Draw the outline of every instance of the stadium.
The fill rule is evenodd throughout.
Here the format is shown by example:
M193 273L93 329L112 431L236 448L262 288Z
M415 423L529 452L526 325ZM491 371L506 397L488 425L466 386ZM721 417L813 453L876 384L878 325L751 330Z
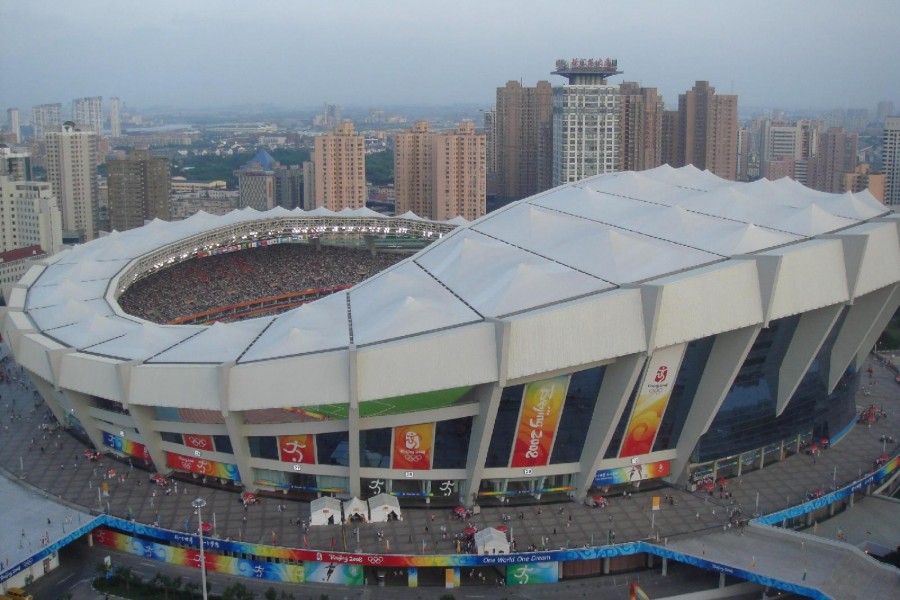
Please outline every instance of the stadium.
M41 261L13 288L3 334L58 420L106 451L143 460L161 472L186 473L211 485L287 493L294 497L396 495L405 505L537 502L557 497L589 498L614 486L658 479L680 484L760 469L822 438L836 444L858 417L854 402L859 368L900 303L900 219L866 192L835 195L814 191L788 179L735 184L694 168L665 168L592 177L516 202L471 223L436 223L408 214L390 219L369 211L236 211L220 218L201 213L180 223L155 221L140 229L110 235ZM308 249L301 264L328 248L352 248L361 256L391 255L390 264L349 267L350 282L320 279L268 289L258 299L237 301L230 287L214 292L209 268L196 278L220 306L200 309L186 280L166 297L150 292L126 312L122 306L130 292L177 265L192 269L215 257L264 253L287 244ZM161 306L174 306L177 316L160 314Z

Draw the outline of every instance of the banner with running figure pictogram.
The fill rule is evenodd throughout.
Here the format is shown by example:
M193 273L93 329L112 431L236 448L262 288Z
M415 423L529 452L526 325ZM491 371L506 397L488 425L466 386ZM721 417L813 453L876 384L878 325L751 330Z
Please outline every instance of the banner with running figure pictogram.
M651 451L675 383L684 353L686 344L679 344L655 351L649 361L625 433L618 457L628 457L646 454Z
M392 461L391 469L417 470L431 470L434 438L435 423L429 423L401 426L393 428Z
M526 467L545 466L549 463L549 459L564 403L569 381L568 375L527 383L524 389L517 431L511 458L511 467Z
M316 464L315 447L315 436L311 434L278 436L278 443L280 460L284 462L307 464Z

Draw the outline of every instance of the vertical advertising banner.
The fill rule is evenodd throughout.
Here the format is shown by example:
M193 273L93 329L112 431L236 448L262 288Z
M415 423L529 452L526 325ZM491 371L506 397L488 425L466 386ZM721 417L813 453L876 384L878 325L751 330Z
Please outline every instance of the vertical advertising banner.
M393 447L391 468L396 469L419 470L427 470L431 469L434 439L435 423L426 423L413 425L394 427L393 432Z
M630 457L649 453L655 440L677 376L686 346L681 344L655 351L650 360L642 382L624 435L619 457Z
M314 435L310 434L278 436L278 443L280 460L284 462L308 464L316 464Z
M569 380L568 374L553 378L530 383L525 385L516 436L514 441L510 467L522 467L545 466L549 463L549 458L564 402Z

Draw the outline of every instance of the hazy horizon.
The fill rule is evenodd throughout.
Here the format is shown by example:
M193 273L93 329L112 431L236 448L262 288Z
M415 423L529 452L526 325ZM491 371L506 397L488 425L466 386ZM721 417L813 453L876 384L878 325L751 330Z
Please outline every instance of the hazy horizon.
M60 102L66 110L72 99L87 96L118 97L128 106L146 108L157 106L191 110L261 105L290 110L307 110L327 102L347 107L493 105L496 90L509 80L563 82L551 74L556 58L617 58L624 73L610 82L634 81L660 90L668 108L677 105L677 95L691 88L696 80L707 80L721 93L738 93L740 105L789 109L868 108L885 99L900 105L900 45L897 41L900 1L874 0L854 5L836 0L759 1L752 4L707 0L623 2L593 1L547 2L498 0L490 3L339 0L328 4L263 0L250 4L232 0L136 3L89 0L63 4L38 0L28 3L0 3L0 83L0 108L18 107L28 121L31 105Z

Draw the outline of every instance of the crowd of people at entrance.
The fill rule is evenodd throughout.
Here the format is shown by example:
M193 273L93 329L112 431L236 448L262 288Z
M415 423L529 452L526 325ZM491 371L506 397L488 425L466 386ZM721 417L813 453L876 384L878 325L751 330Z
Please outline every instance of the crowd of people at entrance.
M119 303L126 312L153 322L166 323L177 318L222 307L299 291L353 285L387 268L406 257L402 254L380 253L373 255L367 250L332 246L291 243L258 248L187 260L169 267L136 282L120 296Z

